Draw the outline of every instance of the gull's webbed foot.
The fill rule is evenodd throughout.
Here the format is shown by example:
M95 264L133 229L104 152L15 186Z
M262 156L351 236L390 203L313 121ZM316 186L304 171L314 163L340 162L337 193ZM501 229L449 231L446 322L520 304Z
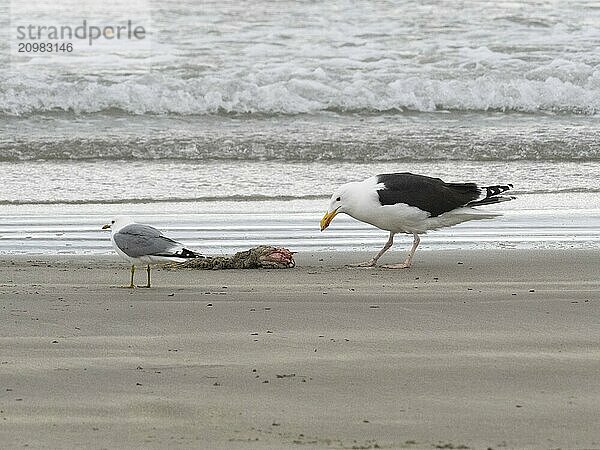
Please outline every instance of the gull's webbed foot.
M376 264L376 260L372 258L371 260L365 262L354 264L348 264L348 267L366 268L370 268L375 266Z
M394 264L389 264L381 265L380 267L388 269L406 269L411 267L411 263L403 262L404 263Z

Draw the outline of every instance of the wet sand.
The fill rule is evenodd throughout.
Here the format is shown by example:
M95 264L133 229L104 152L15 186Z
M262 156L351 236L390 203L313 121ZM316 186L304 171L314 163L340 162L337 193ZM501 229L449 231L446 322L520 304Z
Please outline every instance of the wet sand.
M536 250L418 252L411 270L351 269L342 265L368 258L366 254L322 253L297 255L298 267L290 270L180 271L161 269L153 271L155 288L128 290L113 286L128 282L128 267L113 257L0 257L0 443L7 448L275 448L600 448L600 251L588 250L540 251ZM389 255L385 263L403 259L403 253ZM142 285L146 273L140 270L138 281Z

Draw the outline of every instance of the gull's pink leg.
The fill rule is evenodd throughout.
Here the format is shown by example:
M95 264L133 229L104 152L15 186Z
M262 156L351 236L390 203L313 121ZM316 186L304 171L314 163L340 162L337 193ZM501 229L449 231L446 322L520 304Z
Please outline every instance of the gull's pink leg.
M413 233L414 239L412 247L407 257L403 263L397 264L382 265L381 267L391 269L398 269L407 268L411 267L412 259L417 248L420 242L419 234Z
M368 261L361 263L348 265L351 267L371 267L375 266L378 260L393 244L394 233L390 231L390 235L388 240L384 246L379 252L378 254Z

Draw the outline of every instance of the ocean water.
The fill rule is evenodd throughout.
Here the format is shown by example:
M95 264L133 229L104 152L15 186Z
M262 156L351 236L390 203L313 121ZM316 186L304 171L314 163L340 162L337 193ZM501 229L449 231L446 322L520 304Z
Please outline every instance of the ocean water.
M185 243L207 253L228 253L266 242L300 251L347 249L374 250L383 244L387 233L338 216L328 231L320 233L317 225L334 187L381 172L408 171L441 177L448 181L475 181L482 184L514 183L517 200L494 207L504 216L490 221L472 222L432 233L422 240L422 248L600 248L600 4L584 1L457 2L313 1L250 2L170 1L92 2L93 1L13 1L0 7L0 253L50 254L63 253L89 254L110 252L108 236L98 228L116 214L128 214L159 227ZM139 42L121 40L75 41L72 53L16 53L18 25L77 25L83 21L100 25L131 22L144 26L148 36Z

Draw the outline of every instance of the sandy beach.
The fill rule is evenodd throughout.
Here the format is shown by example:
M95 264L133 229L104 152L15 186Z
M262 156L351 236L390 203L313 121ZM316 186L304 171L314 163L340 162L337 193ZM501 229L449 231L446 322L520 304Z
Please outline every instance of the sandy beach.
M0 449L206 449L210 450L363 449L600 449L600 183L600 100L600 1L503 1L185 1L67 2L42 0L0 2L0 341ZM130 267L116 255L162 258L228 255L262 245L289 248L297 258L295 269L205 271L170 267L154 268L151 289L120 287L130 283ZM402 263L418 232L424 235L410 270L347 267L373 257L397 231L396 242L379 263ZM136 283L146 285L145 267L138 267Z
M127 282L127 266L113 257L3 257L0 264L1 347L0 376L0 440L4 448L407 448L600 448L600 288L597 251L498 251L420 252L411 270L351 269L343 265L366 258L366 254L327 253L297 254L297 269L283 270L198 271L157 269L153 277L157 288L128 290L113 286ZM386 258L387 262L404 256L395 252Z

